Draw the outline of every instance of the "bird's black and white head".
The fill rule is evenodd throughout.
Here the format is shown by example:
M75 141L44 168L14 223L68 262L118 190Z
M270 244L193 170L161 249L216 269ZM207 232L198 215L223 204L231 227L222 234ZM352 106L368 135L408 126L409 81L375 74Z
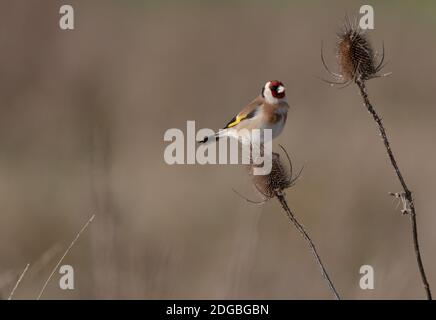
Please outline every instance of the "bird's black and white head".
M271 80L273 81L268 81L262 89L262 90L261 94L264 99L265 97L266 102L273 104L279 103L281 101L286 100L285 88L282 82L281 82L277 80Z

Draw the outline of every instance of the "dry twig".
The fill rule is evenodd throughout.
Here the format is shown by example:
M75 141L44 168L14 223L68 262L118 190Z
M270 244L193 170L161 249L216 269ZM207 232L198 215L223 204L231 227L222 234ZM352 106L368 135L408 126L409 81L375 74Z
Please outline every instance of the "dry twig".
M48 278L44 284L36 300L40 300L46 288L54 274L58 269L60 265L69 252L76 242L80 237L82 233L86 230L90 223L94 220L95 216L95 214L93 214L90 218L85 224L82 228L77 234L76 236L70 244L56 265L53 269Z
M234 190L237 194L243 198L248 202L259 205L264 203L273 197L277 197L287 215L287 216L306 241L317 263L321 270L321 273L329 288L336 299L340 300L340 297L332 282L312 240L303 226L298 221L288 205L284 194L284 190L294 185L301 174L302 170L294 177L292 163L287 151L281 146L289 162L289 172L282 164L278 153L273 153L272 158L272 168L270 173L266 175L253 175L253 182L255 187L264 198L262 201L256 201L250 200L242 196ZM254 165L251 165L250 170L250 174L252 174Z
M409 214L412 226L412 236L415 254L421 279L426 293L427 299L432 300L432 295L424 268L422 260L418 238L417 221L414 201L412 193L408 187L400 170L393 152L385 129L382 120L371 103L368 96L366 85L366 81L374 78L386 76L390 74L378 74L383 67L384 57L384 47L380 61L376 63L376 56L367 37L357 24L352 24L347 17L343 32L338 35L339 39L337 51L338 63L341 70L341 74L337 74L330 71L326 64L321 51L321 56L322 62L327 71L336 79L344 80L340 83L331 82L331 84L348 84L354 81L358 87L365 106L377 125L381 137L383 142L391 164L400 183L403 189L402 193L392 193L390 194L400 199L403 205L402 213Z
M17 281L8 298L8 300L12 300L13 297L15 292L22 280L24 276L28 270L28 269L30 265L31 264L27 264L25 268L21 274Z

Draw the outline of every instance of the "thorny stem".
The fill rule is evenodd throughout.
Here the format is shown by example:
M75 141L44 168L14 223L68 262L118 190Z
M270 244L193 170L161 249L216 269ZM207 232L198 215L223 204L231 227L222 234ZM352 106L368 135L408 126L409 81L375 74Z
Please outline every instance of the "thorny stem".
M320 257L317 252L317 251L313 242L304 228L298 221L289 207L283 193L280 191L276 191L275 194L277 198L281 204L291 222L292 222L304 238L308 244L320 268L323 277L326 281L330 290L338 301L340 297L335 288L322 262Z
M410 207L410 218L412 226L412 234L415 254L421 278L426 294L428 300L432 300L432 296L430 288L424 268L421 256L418 238L417 222L414 201L412 193L406 184L405 180L399 168L396 160L394 156L384 127L381 119L370 102L364 81L357 77L355 81L358 86L365 105L371 115L378 126L380 133L391 163L400 182L404 191L404 195Z

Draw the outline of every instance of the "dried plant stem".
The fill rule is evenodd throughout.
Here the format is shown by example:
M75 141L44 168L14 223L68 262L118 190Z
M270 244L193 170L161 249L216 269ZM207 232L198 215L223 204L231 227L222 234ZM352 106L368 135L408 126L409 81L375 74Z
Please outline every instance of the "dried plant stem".
M25 268L21 274L15 285L10 294L8 298L8 300L12 300L14 294L19 285L20 284L30 265L31 264L27 264Z
M330 290L338 301L340 297L333 284L325 268L313 242L304 228L298 221L290 209L285 198L283 193L280 191L276 191L276 196L285 211L287 215L290 220L301 234L308 244L321 270L321 274L326 281Z
M412 193L408 187L395 159L384 127L381 119L370 102L364 80L357 78L356 83L359 89L365 105L369 112L372 116L377 125L391 163L404 191L404 195L409 205L410 209L409 213L412 226L412 234L415 254L421 278L426 294L428 300L432 300L432 296L430 288L424 268L422 260L418 238L417 222L414 201Z
M82 233L86 230L90 223L94 220L95 216L95 214L93 214L90 218L85 224L82 228L77 234L76 236L70 244L56 265L53 269L48 278L44 284L36 300L40 300L47 286L54 274L58 269L60 265L69 252L76 242L80 237Z

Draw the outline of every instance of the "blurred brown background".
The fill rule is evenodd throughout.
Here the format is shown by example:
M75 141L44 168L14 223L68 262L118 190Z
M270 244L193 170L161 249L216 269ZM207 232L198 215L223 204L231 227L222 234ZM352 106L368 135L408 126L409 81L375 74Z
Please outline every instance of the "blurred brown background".
M241 166L167 166L163 159L165 129L186 127L186 120L197 120L197 128L219 128L256 95L267 80L280 79L286 84L292 109L284 132L277 140L292 154L296 167L306 166L300 182L287 193L288 201L313 238L339 292L347 299L413 299L425 297L415 262L408 217L402 215L388 192L401 191L375 127L363 105L355 85L341 90L327 86L318 77L328 78L319 58L322 40L329 65L334 66L334 45L346 11L351 16L357 15L361 3L357 1L182 1L0 1L0 287L2 298L6 298L27 262L32 265L16 292L15 298L34 299L61 254L93 212L97 217L63 261L75 267L75 291L60 291L58 284L60 275L56 273L43 297L56 299L133 298L199 298L328 299L332 298L303 239L290 224L275 199L260 207L249 205L230 190L234 188L253 200L257 196ZM388 77L368 82L371 99L383 117L397 158L407 181L415 193L422 252L430 283L436 291L435 213L436 207L435 93L436 45L434 38L436 5L431 1L374 1L376 30L369 32L375 49L385 43ZM61 31L58 26L59 8L62 3L72 4L75 10L75 31ZM375 290L359 289L359 268L366 263L375 268Z

